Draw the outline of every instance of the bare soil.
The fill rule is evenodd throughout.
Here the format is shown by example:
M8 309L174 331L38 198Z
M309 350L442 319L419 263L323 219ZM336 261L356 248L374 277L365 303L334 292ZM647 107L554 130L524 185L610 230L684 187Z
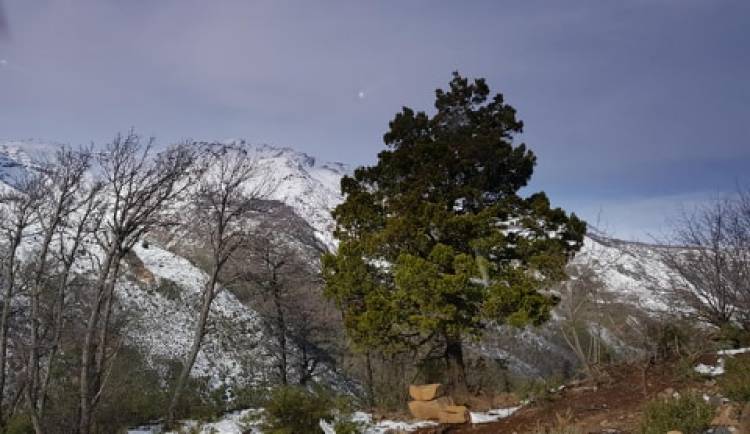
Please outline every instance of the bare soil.
M509 417L496 422L481 424L448 425L416 431L420 434L457 434L470 433L474 434L519 433L533 432L560 423L573 424L584 433L633 433L638 431L643 406L646 401L672 391L699 390L708 390L714 388L711 382L679 375L679 371L672 362L657 366L652 366L645 370L636 366L619 366L609 369L605 380L596 385L590 384L583 384L567 387L545 399L531 404L521 409Z

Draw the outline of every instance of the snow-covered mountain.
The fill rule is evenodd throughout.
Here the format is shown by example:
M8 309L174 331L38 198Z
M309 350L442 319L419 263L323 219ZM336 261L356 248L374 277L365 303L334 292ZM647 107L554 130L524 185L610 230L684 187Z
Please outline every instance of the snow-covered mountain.
M131 274L118 288L118 295L123 306L137 312L127 331L130 342L142 350L147 359L156 361L182 355L186 351L196 311L198 292L206 276L200 269L164 246L136 247L130 266ZM334 223L330 212L342 199L339 190L340 178L352 169L343 163L320 163L313 157L289 148L249 144L241 140L223 141L247 148L258 164L265 182L273 186L270 198L288 206L314 229L316 237L329 249L336 248L332 234ZM229 291L223 291L216 300L212 313L212 324L206 346L199 357L194 374L209 377L214 380L243 378L249 381L260 380L272 362L257 312L241 302ZM670 278L669 270L659 259L659 247L629 243L593 236L586 239L582 251L574 258L574 264L593 266L604 285L604 290L620 301L644 312L668 310L669 305L663 297ZM549 325L546 330L525 330L519 333L513 332L513 340L524 342L524 348L499 351L500 343L508 349L507 340L487 341L481 351L507 360L521 371L532 373L546 370L534 367L534 354L551 351L560 352L560 360L572 359L550 335ZM25 172L38 169L37 158L41 155L49 155L58 145L37 141L0 141L0 183L10 185Z
M269 199L277 200L289 206L301 217L316 230L317 237L328 248L333 248L335 244L332 234L333 230L333 221L330 211L341 202L340 187L340 179L352 170L348 165L338 162L319 162L313 157L286 147L276 147L268 145L253 145L241 140L229 140L222 143L246 146L262 169L261 176L267 177L266 181L271 187Z
M159 246L152 240L147 244L137 245L127 262L126 272L116 290L122 309L132 313L123 330L130 344L136 346L154 367L185 354L192 338L192 331L199 304L200 292L207 276L202 270L185 258L170 251L168 245ZM270 202L277 201L290 209L310 225L317 239L327 248L333 248L331 209L340 201L338 182L349 169L343 163L319 163L312 157L288 148L279 148L266 145L251 145L238 140L222 142L245 147L262 170L258 171L264 182L273 187L268 198ZM244 304L227 289L219 293L212 306L209 331L193 372L193 376L208 377L215 386L223 382L262 383L271 372L274 356L268 337L264 336L262 320L253 308ZM43 162L49 161L60 144L35 140L0 141L0 192L11 188L28 174L41 169ZM22 250L31 251L35 242L34 237L28 237ZM278 218L285 213L269 212L267 218ZM323 366L320 375L334 375Z
M332 220L330 212L341 200L339 185L340 178L352 170L349 166L340 162L319 162L314 157L287 147L276 147L264 144L252 144L240 139L219 141L225 144L232 144L245 147L262 169L258 173L265 178L264 182L271 186L269 199L277 200L291 207L316 230L316 234L326 247L330 248L334 246ZM59 143L30 139L28 140L0 140L0 182L7 184L22 177L27 171L39 169L39 161L50 158L59 147Z

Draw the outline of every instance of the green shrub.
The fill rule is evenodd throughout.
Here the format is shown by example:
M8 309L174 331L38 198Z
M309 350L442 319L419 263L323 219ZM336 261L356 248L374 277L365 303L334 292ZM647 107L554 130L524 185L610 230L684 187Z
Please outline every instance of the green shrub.
M352 416L356 409L355 401L349 396L337 396L333 401L334 411L333 409L334 419L334 429L337 434L359 434L364 433L368 426L367 423L360 421L353 421Z
M750 401L750 357L740 357L727 358L725 365L725 374L719 380L719 385L724 395L729 398L735 401Z
M6 434L34 434L35 432L31 420L29 416L25 414L16 414L7 421L7 425L4 432Z
M169 396L166 390L160 384L159 372L149 367L137 349L123 346L114 362L111 373L100 404L97 409L96 420L98 425L109 429L125 427L157 419L165 414L169 403Z
M641 429L641 434L662 434L674 430L680 431L684 434L698 434L708 427L715 410L698 394L687 394L675 399L650 401L645 408Z
M181 287L174 281L166 278L159 279L159 284L155 287L155 291L160 294L167 299L172 301L176 301L180 300L183 291Z
M688 381L693 380L697 380L701 379L701 374L695 371L695 367L698 360L695 356L681 356L677 361L674 368L675 377L679 379Z
M523 400L540 401L551 401L555 399L557 391L563 383L561 379L552 377L541 379L537 378L527 379L521 382L514 388L514 392Z
M336 434L359 434L364 433L367 427L365 423L361 422L357 422L349 420L338 420L334 425L334 429Z
M232 389L233 399L229 408L228 406L228 411L239 410L249 408L256 408L261 407L264 403L264 397L268 392L267 388L249 386L239 387L241 386L236 386Z
M265 419L263 425L263 433L273 434L323 433L318 424L320 419L333 420L333 400L328 394L321 390L309 391L301 387L289 386L283 386L274 390L265 405Z
M750 331L731 325L726 325L720 329L718 336L718 341L734 348L750 346Z

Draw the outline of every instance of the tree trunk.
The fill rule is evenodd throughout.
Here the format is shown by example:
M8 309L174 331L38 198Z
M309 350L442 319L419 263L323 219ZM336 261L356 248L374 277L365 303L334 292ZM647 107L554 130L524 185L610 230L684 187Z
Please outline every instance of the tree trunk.
M13 238L11 247L7 259L9 269L7 273L5 293L4 294L2 315L0 318L0 429L4 429L5 425L5 415L2 411L2 400L5 396L7 345L8 331L13 294L15 282L15 256L19 245L21 241L21 231L20 228Z
M64 260L64 267L58 284L56 301L53 307L53 337L51 347L46 362L44 378L41 382L38 399L39 400L38 411L40 419L44 418L47 396L47 391L49 387L51 376L51 372L61 343L65 318L64 312L66 291L71 270L73 263L73 256L79 247L81 236L81 230L79 229L72 245L71 250L71 260Z
M371 354L369 350L365 354L366 364L367 386L367 396L368 404L371 410L373 410L375 406L375 396L374 387L373 370L371 360Z
M286 327L285 318L276 281L275 270L272 284L273 286L273 297L276 314L277 342L279 346L280 355L279 366L279 371L281 383L284 385L288 385L287 370L288 372L287 363Z
M112 268L110 280L105 292L106 293L103 305L104 310L99 331L98 342L96 346L97 350L94 358L95 362L94 367L94 377L93 388L96 392L92 400L92 406L96 406L98 398L101 394L102 384L102 374L105 370L106 354L108 342L108 334L114 300L114 293L120 269L120 262L123 256L119 255Z
M102 306L106 294L107 284L112 264L114 263L116 254L113 246L108 253L96 284L97 293L86 326L81 358L81 366L79 378L80 385L79 390L79 434L89 434L91 426L92 411L91 384L92 364L94 358L95 342L94 342Z
M4 429L5 425L5 415L2 410L2 399L5 395L5 373L7 350L7 344L8 328L13 292L13 285L7 284L3 301L3 307L2 316L0 320L0 431Z
M447 367L447 374L450 388L454 398L459 403L464 402L469 396L468 386L466 380L465 367L463 357L463 351L461 339L454 337L446 337L446 346L445 355Z
M40 297L42 289L42 283L46 269L46 264L50 246L62 212L62 203L58 203L55 214L45 234L40 253L30 296L31 318L31 333L29 355L29 361L27 373L29 383L26 396L31 420L36 434L42 434L43 430L41 426L41 416L38 409L40 385L41 380L40 376L39 355L40 345L39 341L40 313Z
M193 342L185 362L176 383L168 410L167 421L167 427L170 428L174 426L176 419L176 410L180 395L189 376L201 347L202 341L205 334L205 329L208 319L216 285L218 280L219 266L215 266L211 277L203 294L200 315L194 333Z

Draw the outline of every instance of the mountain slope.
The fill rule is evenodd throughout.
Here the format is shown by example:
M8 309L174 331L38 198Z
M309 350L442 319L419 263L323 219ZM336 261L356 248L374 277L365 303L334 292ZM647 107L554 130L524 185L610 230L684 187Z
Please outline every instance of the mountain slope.
M119 313L128 312L123 317L121 332L126 338L126 344L137 347L152 367L164 369L175 359L182 358L190 344L199 303L199 293L208 276L189 260L176 254L181 247L166 238L160 247L158 233L148 237L148 243L138 244L127 258L123 274L116 288L119 304ZM255 219L289 219L281 208L289 207L291 215L298 214L310 225L307 230L314 231L315 236L327 249L332 247L330 210L339 200L335 184L347 169L340 163L318 164L313 158L286 148L276 148L263 145L255 146L237 142L239 146L244 146L257 162L265 182L273 186L265 211L254 215ZM266 384L276 358L273 347L264 332L264 321L256 310L244 304L228 290L221 290L212 306L208 333L192 374L196 377L207 377L213 387L223 383ZM0 141L0 190L10 189L27 175L42 169L43 163L51 157L59 145L37 141ZM317 368L318 374L342 385L342 381L325 366ZM31 234L24 240L22 251L31 252L38 240ZM317 261L316 245L311 251L296 247L310 261ZM97 249L92 247L93 255L97 256ZM271 220L270 227L279 226ZM84 265L79 271L87 273Z
M125 278L118 288L118 296L123 306L137 312L134 319L128 323L127 335L130 342L140 348L150 361L154 362L183 355L188 344L197 302L197 294L206 275L186 259L160 246L136 247ZM262 169L256 182L262 182L272 186L269 199L285 204L312 227L318 240L328 249L336 248L332 233L334 224L330 211L342 200L339 190L339 179L351 169L342 163L319 163L312 156L289 149L263 145L253 145L241 140L231 140L223 143L245 147ZM603 283L604 291L620 302L642 312L657 312L671 309L664 297L670 278L669 270L659 259L659 247L628 243L590 235L571 264L592 267ZM216 385L224 378L263 381L273 361L272 351L268 348L258 313L242 303L228 291L221 291L212 311L212 326L206 346L199 357L194 376L209 376ZM569 352L555 335L555 321L541 328L518 330L503 329L492 335L477 350L481 353L506 360L511 368L523 373L534 374L560 369L561 364L575 364ZM35 155L49 155L56 145L39 142L0 142L0 181L11 185L14 178L39 168ZM550 352L558 355L553 358L548 357Z

